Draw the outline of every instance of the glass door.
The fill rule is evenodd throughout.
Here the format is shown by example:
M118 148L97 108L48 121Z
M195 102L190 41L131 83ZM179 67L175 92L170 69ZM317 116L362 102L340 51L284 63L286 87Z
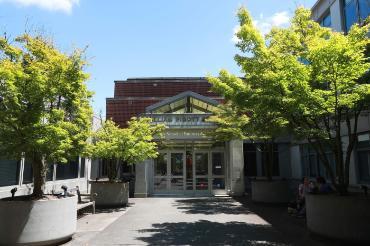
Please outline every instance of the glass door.
M184 174L183 176L184 170L184 153L182 152L175 152L177 153L172 152L171 155L170 170L170 174L169 181L170 179L169 189L174 193L182 192L184 189Z
M193 167L194 169L193 162L193 152L191 151L186 151L186 163L185 174L185 178L186 184L185 182L186 190L187 191L193 191L194 189L194 175Z
M209 156L208 152L196 152L194 153L195 167L195 190L198 191L209 191Z
M225 185L225 162L224 153L222 152L212 152L211 156L212 176L212 190L214 195L221 195L226 194Z
M167 153L159 153L158 157L154 160L154 192L166 192L168 189L168 183L167 170L168 168Z

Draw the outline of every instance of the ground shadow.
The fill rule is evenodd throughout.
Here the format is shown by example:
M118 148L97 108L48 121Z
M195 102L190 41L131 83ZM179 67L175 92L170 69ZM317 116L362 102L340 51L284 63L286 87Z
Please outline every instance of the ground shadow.
M138 239L150 245L288 245L272 227L268 225L262 225L250 224L239 222L231 222L221 223L204 220L202 220L195 222L187 222L171 223L153 224L151 229L138 230L141 233L149 233L150 235L146 237L139 237Z
M340 246L355 245L359 246L364 244L357 244L336 240L325 238L311 233L307 230L305 218L300 218L296 216L288 214L287 205L279 204L256 203L251 201L250 197L234 197L235 200L241 203L244 207L248 208L251 212L256 214L263 219L273 226L273 228L280 232L287 241L293 245L308 246Z
M204 198L184 199L176 200L175 205L178 209L183 210L184 213L189 214L204 214L208 215L217 214L247 214L251 211L246 207L244 207L237 202L231 198L220 198L214 197L212 198Z

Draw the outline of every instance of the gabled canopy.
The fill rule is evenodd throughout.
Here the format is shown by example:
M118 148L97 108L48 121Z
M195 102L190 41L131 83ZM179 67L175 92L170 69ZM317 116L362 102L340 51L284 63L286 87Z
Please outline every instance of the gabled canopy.
M193 92L191 91L187 91L179 94L170 98L168 98L162 101L147 107L146 110L147 113L171 113L175 114L192 113L211 113L215 109L219 102L215 100Z

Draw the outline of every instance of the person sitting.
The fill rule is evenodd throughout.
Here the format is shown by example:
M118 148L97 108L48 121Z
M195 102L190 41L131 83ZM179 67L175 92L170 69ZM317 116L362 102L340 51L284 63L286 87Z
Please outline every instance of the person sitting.
M332 190L331 186L327 183L326 182L325 178L320 176L318 177L317 177L318 191L320 193L328 193L332 192Z

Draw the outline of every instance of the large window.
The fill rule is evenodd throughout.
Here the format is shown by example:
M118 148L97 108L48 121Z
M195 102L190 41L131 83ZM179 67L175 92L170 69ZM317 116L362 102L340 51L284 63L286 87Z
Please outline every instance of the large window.
M76 159L68 161L67 163L57 164L56 175L56 180L71 179L77 178L78 176L78 168L79 164L78 162L78 158L76 158Z
M25 159L23 176L23 180L22 183L24 184L28 184L33 182L33 174L32 163L30 159L26 158ZM48 170L46 174L46 181L52 181L53 179L53 173L54 165L53 163L49 163L48 166Z
M329 178L328 172L325 167L322 161L319 157L315 150L308 144L305 144L300 146L301 159L302 169L302 175L308 177L316 177L321 176L327 178ZM332 152L328 149L324 152L335 174L335 165L334 156Z
M279 145L275 144L273 146L273 165L272 176L278 176L280 175L279 158L278 146ZM262 175L266 175L265 170L266 163L268 160L268 156L269 154L267 146L265 144L261 144L260 147L261 152L262 150Z
M369 16L370 12L370 0L343 0L343 10L345 26L346 31L348 32L353 24L357 23L361 23Z
M358 177L360 182L370 183L370 144L369 135L370 133L366 133L359 136L357 146L357 153L356 157L357 167Z
M81 162L80 173L80 178L85 177L85 171L86 167L85 169L86 164L86 160L85 158L81 158Z
M320 25L324 27L331 27L331 16L329 11L328 13L326 13L323 17L320 22Z
M19 181L20 161L12 160L8 160L0 159L0 186L4 186L17 185Z
M256 148L255 144L253 144L245 143L243 147L244 151L244 166L245 176L257 176L257 163Z

